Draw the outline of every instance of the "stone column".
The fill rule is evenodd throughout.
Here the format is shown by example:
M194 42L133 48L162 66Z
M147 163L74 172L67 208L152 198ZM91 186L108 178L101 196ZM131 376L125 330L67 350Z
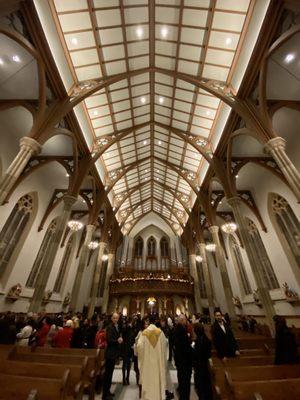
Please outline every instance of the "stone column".
M209 314L212 322L214 319L214 311L215 307L214 302L213 289L212 284L211 277L208 265L206 253L205 243L200 243L199 248L200 246L200 254L202 258L202 266L204 275L206 291L207 295L209 311Z
M269 291L264 281L262 274L262 270L259 259L257 256L256 251L253 247L251 242L251 238L248 230L246 221L243 214L241 200L238 196L227 199L228 204L231 206L245 249L250 263L251 267L256 283L260 299L264 309L268 323L274 334L274 328L273 317L276 313L273 304Z
M217 264L220 270L222 282L224 290L227 307L229 316L233 319L237 318L236 317L235 308L233 302L233 295L229 277L227 271L225 258L222 246L221 245L218 232L219 232L219 226L211 226L209 229L212 235L213 241L216 246L216 256Z
M58 220L54 236L52 241L48 248L46 253L43 259L36 281L35 288L28 311L33 312L38 312L42 302L44 295L45 290L53 265L65 229L68 221L70 217L72 205L77 201L77 197L70 195L66 194L63 198L64 206L63 211L61 215Z
M175 239L175 247L176 251L177 261L178 265L180 262L182 267L182 258L181 245L179 237L176 234Z
M104 253L106 245L106 243L104 242L100 242L99 245L99 249L97 262L95 266L94 274L92 283L91 296L88 308L88 318L90 318L93 316L97 298L100 278L103 260L102 260Z
M115 261L115 254L113 253L109 253L108 256L108 260L107 271L105 281L103 296L102 303L102 312L104 313L108 312L107 311L109 296L109 285L110 279L114 271Z
M300 201L300 174L286 153L285 149L286 147L286 141L281 137L277 137L270 140L266 143L264 148L265 152L271 154L273 158L276 162L278 166L288 182L290 186L299 203Z
M189 255L190 273L194 280L194 291L195 299L196 311L197 313L202 312L202 308L200 291L198 274L197 270L196 259L196 254L191 254Z
M69 310L76 311L80 289L82 281L84 270L87 264L89 253L90 250L88 246L92 239L93 234L95 230L95 225L87 225L86 228L86 233L85 240L80 253L80 257L79 259L78 266L75 278L71 295L71 299L70 303Z
M17 155L13 161L8 168L0 182L0 205L3 204L9 192L23 171L31 157L38 154L41 150L41 146L36 140L29 137L24 137L20 139L20 149Z
M121 260L121 267L125 267L127 263L127 254L129 242L129 238L128 235L125 235L123 239L123 244Z

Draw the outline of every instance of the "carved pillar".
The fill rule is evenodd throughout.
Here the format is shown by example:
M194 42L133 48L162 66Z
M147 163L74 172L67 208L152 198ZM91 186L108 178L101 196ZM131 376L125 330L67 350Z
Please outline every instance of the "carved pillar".
M23 171L31 157L38 154L41 150L41 145L35 140L29 137L24 137L20 139L20 149L17 155L8 168L0 182L0 205L3 204L9 192Z
M207 296L208 301L209 313L211 320L212 322L214 318L214 307L215 309L214 301L213 290L210 272L209 269L207 259L205 245L205 243L200 243L199 248L200 246L200 254L202 258L202 266L204 274L205 284Z
M176 234L175 239L175 244L177 260L177 264L179 264L176 266L181 266L182 268L182 256L181 245L179 237Z
M129 238L128 235L125 235L123 239L123 244L121 260L121 267L125 267L127 263L127 255L129 242Z
M99 245L99 249L97 262L95 266L94 274L92 284L91 295L89 304L88 309L88 318L90 318L93 316L97 298L100 278L103 260L102 260L106 246L107 244L104 242L100 242Z
M70 195L66 194L63 198L64 206L63 211L61 215L58 220L53 239L47 250L40 268L37 278L34 291L28 311L33 312L38 312L42 302L44 295L45 290L53 265L65 228L70 217L72 205L77 201L77 197Z
M244 216L242 210L242 203L240 198L238 196L227 199L228 204L231 206L235 219L237 223L241 238L243 242L251 267L256 283L260 299L264 309L267 318L268 324L273 332L274 333L273 317L276 313L273 304L269 291L264 281L261 271L262 271L260 263L256 253L256 249L253 248L250 236Z
M222 282L223 285L228 312L231 318L235 319L236 317L235 308L233 302L233 295L229 277L226 266L225 256L220 241L218 232L220 227L216 226L211 226L209 229L212 235L213 241L216 246L216 256L217 264L220 270Z
M108 312L107 311L109 296L109 285L110 279L114 271L115 257L115 253L109 253L108 256L108 260L107 271L105 281L103 296L102 303L102 312L104 313Z
M197 313L202 312L202 308L200 291L198 274L197 270L196 259L196 254L190 254L189 256L190 270L191 276L193 277L194 281L194 291L195 299L196 311Z
M84 270L87 264L89 253L89 248L88 246L92 239L93 234L95 230L95 225L87 225L86 228L86 234L84 243L82 247L78 264L78 266L74 282L71 296L71 300L69 308L69 310L76 311L76 307L78 302L79 294L83 276Z
M270 140L266 143L264 148L267 154L269 152L276 162L289 184L298 201L300 201L300 174L286 153L285 149L286 147L286 141L281 137L277 137Z

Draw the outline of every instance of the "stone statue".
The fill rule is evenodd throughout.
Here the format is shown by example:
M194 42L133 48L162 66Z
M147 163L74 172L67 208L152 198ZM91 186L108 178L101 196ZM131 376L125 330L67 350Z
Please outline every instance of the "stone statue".
M235 306L239 308L242 308L242 305L240 300L238 296L233 296L232 300L234 305Z
M20 296L22 291L22 287L20 283L18 283L10 288L9 292L7 293L6 297L11 300L17 300Z
M47 303L49 302L53 292L51 290L47 290L45 293L42 301L44 302L42 303Z
M283 285L284 292L287 299L287 301L298 301L299 299L299 295L295 291L291 289L287 283L286 281Z
M71 296L70 292L67 292L67 293L64 298L63 303L63 307L65 307L69 305L71 301Z

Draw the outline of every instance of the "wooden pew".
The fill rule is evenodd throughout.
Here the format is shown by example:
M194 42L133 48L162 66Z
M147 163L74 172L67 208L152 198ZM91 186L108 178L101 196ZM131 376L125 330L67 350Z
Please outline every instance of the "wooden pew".
M283 379L300 378L300 364L295 365L280 365L254 366L239 368L241 367L236 367L226 368L225 373L225 378L229 387L236 382L257 381L262 380Z
M270 348L274 348L275 344L275 343L274 339L265 337L252 337L254 338L248 337L250 338L237 338L238 343L241 350L245 349L249 349L262 348L266 345Z
M228 358L226 362L225 363L221 360L217 358L213 358L211 365L212 368L217 368L219 367L224 368L237 366L238 367L256 366L269 365L273 365L274 363L274 356L270 355L266 355L262 356L246 356L242 357Z
M256 399L260 398L264 400L278 400L291 399L295 400L300 398L300 378L292 378L290 379L268 380L241 382L235 382L231 388L232 399L237 400L253 400L256 395Z
M36 363L32 362L28 363L23 361L6 360L2 360L0 364L0 373L8 375L13 375L34 377L43 378L56 379L60 379L67 369L69 372L69 378L67 384L67 395L75 395L75 389L78 383L83 383L84 374L84 370L83 366L71 365L46 364L40 363Z
M32 394L31 390L33 389L37 392L36 398L39 400L82 400L83 396L83 388L78 385L74 396L69 396L67 393L67 385L69 377L69 371L66 371L61 379L54 379L33 377L25 376L11 375L0 373L0 388L1 386L0 397L1 400L24 400L28 399L28 392Z
M32 364L36 363L41 364L49 365L55 364L65 369L68 368L73 371L76 366L80 368L81 374L80 380L81 380L84 387L89 393L89 400L93 400L95 395L96 375L94 368L96 361L95 357L90 357L77 355L40 353L32 352L30 348L25 347L21 347L15 346L11 351L9 355L8 360L23 362L27 363ZM72 384L74 382L71 377Z

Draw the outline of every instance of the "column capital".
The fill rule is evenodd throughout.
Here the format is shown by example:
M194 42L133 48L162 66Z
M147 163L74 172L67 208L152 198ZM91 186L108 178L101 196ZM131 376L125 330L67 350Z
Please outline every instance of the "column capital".
M96 228L96 226L92 224L88 224L87 226L86 224L86 228L87 234L93 234Z
M70 209L72 206L77 200L77 196L72 195L68 194L66 194L63 196L63 200L65 207Z
M271 139L264 145L264 151L268 154L272 154L272 151L282 149L280 150L285 150L286 145L286 141L284 138L280 137L276 137Z
M219 229L219 226L215 225L213 225L209 227L209 231L213 234L218 233Z
M31 151L33 155L35 155L39 154L42 148L42 145L34 139L26 136L24 137L22 137L19 142L21 148L25 148L26 150Z
M238 196L234 196L230 198L226 198L227 203L232 207L236 206L240 204L241 204L242 201L240 197Z

